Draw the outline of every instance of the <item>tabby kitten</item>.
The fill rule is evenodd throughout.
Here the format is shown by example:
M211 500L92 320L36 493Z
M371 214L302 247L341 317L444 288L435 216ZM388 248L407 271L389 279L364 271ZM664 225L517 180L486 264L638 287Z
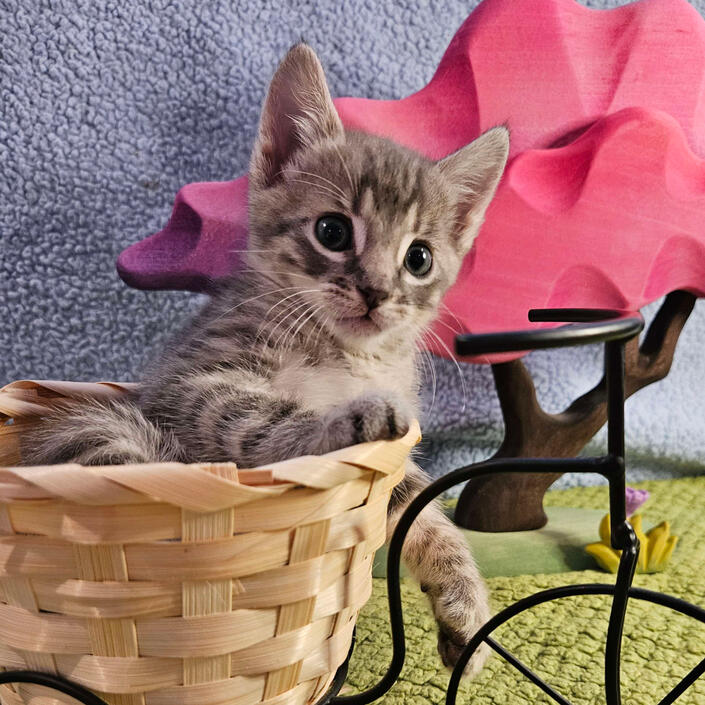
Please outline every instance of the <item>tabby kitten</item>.
M400 437L418 413L417 345L470 248L503 171L508 152L507 130L495 127L458 152L436 162L382 138L344 129L330 98L323 70L314 52L305 43L292 47L276 72L268 92L251 161L249 188L250 235L247 270L223 282L207 305L170 345L142 382L137 400L100 405L48 420L34 438L27 459L33 464L74 461L84 464L113 464L157 461L232 461L249 468L306 454L321 454L361 442ZM407 536L403 557L429 596L439 627L439 651L446 666L454 665L467 641L489 616L487 591L460 534L435 504L423 511ZM391 532L404 509L427 482L425 474L411 461L402 484L393 491L387 529ZM489 651L481 649L468 666L470 674L479 671Z

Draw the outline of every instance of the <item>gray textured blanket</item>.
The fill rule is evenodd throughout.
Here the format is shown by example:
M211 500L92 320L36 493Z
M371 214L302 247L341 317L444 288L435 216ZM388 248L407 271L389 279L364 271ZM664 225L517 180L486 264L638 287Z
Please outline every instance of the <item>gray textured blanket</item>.
M231 179L244 172L267 82L285 49L302 36L316 48L326 65L333 94L396 98L417 90L429 80L450 38L476 3L457 0L366 0L270 3L250 0L208 3L182 0L118 3L108 0L0 0L0 333L0 385L16 378L135 379L146 360L198 301L195 295L130 291L115 275L114 260L123 247L164 226L177 188L191 181ZM682 337L674 367L667 381L639 393L628 405L628 436L632 459L647 474L701 471L705 462L705 356L705 306L699 304ZM488 454L501 436L501 425L488 368L463 366L468 408L464 411L458 372L452 363L439 360L436 404L426 423L428 467L436 473ZM593 384L600 375L599 350L584 349L531 355L528 360L547 408L555 410ZM617 2L592 2L593 7L614 6ZM697 0L698 9L705 12L705 0Z

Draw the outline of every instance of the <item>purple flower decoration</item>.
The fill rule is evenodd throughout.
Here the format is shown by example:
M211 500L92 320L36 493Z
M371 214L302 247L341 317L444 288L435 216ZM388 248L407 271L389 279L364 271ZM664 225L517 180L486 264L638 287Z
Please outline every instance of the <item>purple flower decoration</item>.
M625 491L626 505L626 514L628 517L634 514L650 497L650 493L646 490L633 488L627 486Z

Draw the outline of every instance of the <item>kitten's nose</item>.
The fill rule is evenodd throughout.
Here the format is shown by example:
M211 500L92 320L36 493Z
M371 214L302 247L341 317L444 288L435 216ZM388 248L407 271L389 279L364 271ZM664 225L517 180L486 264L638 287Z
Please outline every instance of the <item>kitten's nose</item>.
M361 287L357 286L358 290L360 294L370 310L375 308L384 300L389 296L388 292L383 290L370 287Z

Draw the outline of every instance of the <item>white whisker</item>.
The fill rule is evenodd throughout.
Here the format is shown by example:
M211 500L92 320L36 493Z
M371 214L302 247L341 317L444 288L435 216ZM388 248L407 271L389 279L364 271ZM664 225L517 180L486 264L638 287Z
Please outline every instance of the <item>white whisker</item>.
M436 394L437 388L437 380L434 362L427 350L421 348L422 358L427 362L428 368L430 371L432 382L432 398L431 405L429 409L429 413L432 412L435 405Z
M329 325L330 319L330 314L326 311L324 314L324 318L321 319L319 329L313 344L316 348L320 339L321 334L325 328Z
M316 292L318 293L322 293L320 289L315 288L313 289L303 289L305 290L295 292L283 298L272 306L268 310L264 315L264 319L266 319L272 310L280 305L287 300L296 296L302 295L306 293L312 293Z
M432 329L427 329L426 332L434 337L434 338L442 347L446 351L456 368L460 380L463 397L463 406L461 410L461 413L465 411L466 407L467 397L465 381L461 369L457 360L449 348L437 334Z
M321 184L317 184L313 182L307 180L297 179L292 179L290 180L299 183L306 184L318 190L327 192L331 194L335 199L341 199L340 195L333 190Z
M441 301L440 304L454 319L458 323L459 329L458 334L463 334L461 333L466 332L465 328L466 328L457 316L445 303Z
M285 350L288 348L289 341L294 339L289 335L293 329L301 319L309 313L314 306L314 305L306 301L306 308L303 313L298 316L294 321L286 330L283 335L280 335L275 344L275 348ZM280 344L283 338L285 344L280 347Z
M257 300L269 295L283 291L300 288L301 287L284 287L282 288L273 290L265 292L261 294L244 300L240 302L234 306L228 309L213 319L215 321L220 319L228 315L240 307L255 300Z
M272 252L276 251L273 249L231 249L227 252L234 253L255 253Z
M273 306L270 307L264 315L255 336L255 340L259 339L268 325L273 323L279 318L283 316L270 332L270 338L273 331L276 330L286 317L286 314L294 307L299 305L300 301L296 300L287 304L270 320L270 313L277 307L283 304L289 299L296 297L301 297L306 294L317 293L321 293L319 289L305 289L293 293L276 302Z
M441 319L440 318L436 318L434 322L434 323L438 323L442 325L456 335L460 335L461 331L450 325Z
M288 308L285 315L281 317L277 324L268 337L266 343L268 344L273 334L278 328L284 324L301 309L307 307L311 306L311 303L307 301L300 303L296 301L293 306ZM279 348L279 343L281 340L282 336L281 333L274 345L275 348ZM284 334L285 335L287 331L285 329Z
M314 325L312 329L309 333L304 342L304 347L308 346L312 336L320 326L324 318L320 318ZM326 305L325 301L322 305L321 303L316 310L316 314L322 311L325 311Z
M337 145L333 142L333 146L337 153L341 163L347 175L351 190L351 196L355 194L355 189L353 181L349 170L343 158Z
M267 343L273 333L291 310L301 304L300 300L296 300L285 305L283 309L278 312L271 320L264 319L258 328L255 338L255 340L259 340L264 333L268 330L270 335L267 340ZM273 327L268 329L268 325L274 324L276 323ZM276 322L278 318L280 322Z
M284 309L277 313L271 323L273 323L279 319L275 326L270 330L267 338L262 347L267 347L272 337L279 327L286 322L286 320L298 310L310 303L306 301L302 303L297 299L284 307ZM263 324L260 328L264 333L264 321ZM256 339L260 336L259 330Z
M305 279L311 285L311 278L308 276L285 270L266 270L254 268L244 268L242 269L237 269L234 273L235 275L250 273L258 274L268 281L274 284L281 284L282 282L277 280L273 277L268 275L275 274L281 274L293 277L297 277Z
M296 338L299 332L308 321L316 314L318 310L322 307L319 305L318 307L314 307L309 316L303 320L301 324L300 323L297 329L296 329L291 337L292 343Z
M289 167L281 171L280 173L286 172L299 173L297 174L307 175L312 177L317 178L329 184L335 189L336 189L343 199L345 199L346 195L342 189L338 185L326 178L320 175L305 171L294 169Z

